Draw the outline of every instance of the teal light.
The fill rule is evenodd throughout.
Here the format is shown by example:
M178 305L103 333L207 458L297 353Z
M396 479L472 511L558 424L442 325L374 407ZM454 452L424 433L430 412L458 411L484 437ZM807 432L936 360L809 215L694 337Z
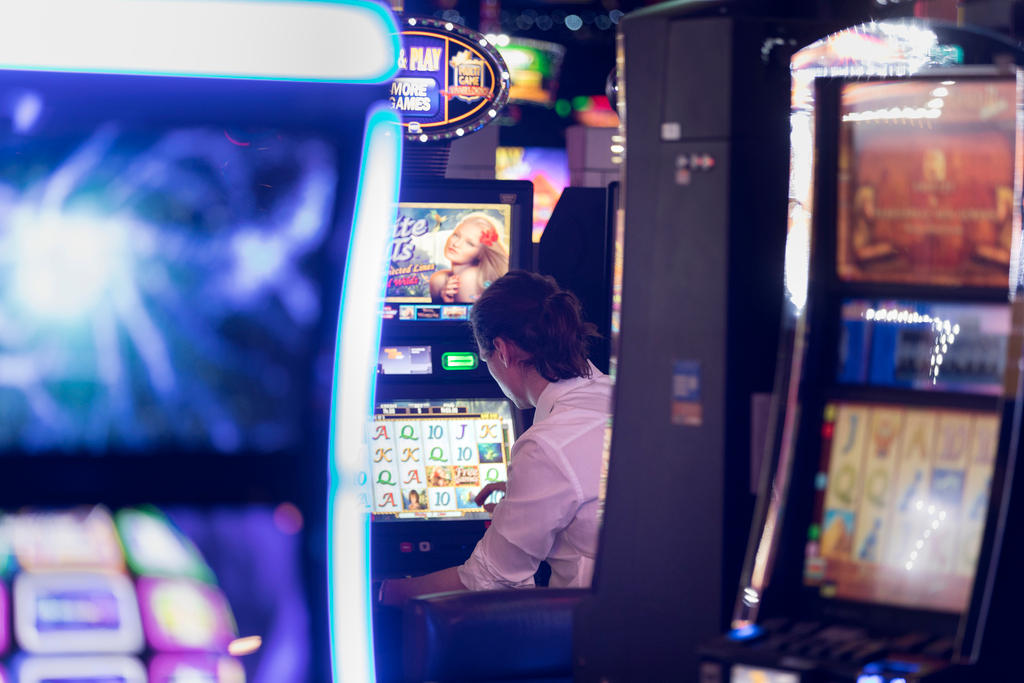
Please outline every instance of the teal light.
M341 296L336 344L328 464L328 593L332 675L335 682L367 683L374 680L369 557L369 511L365 499L365 470L368 460L363 432L372 413L382 311L387 275L388 254L397 205L403 137L398 116L387 103L380 103L368 115L362 155L361 170Z
M275 80L363 84L386 82L396 74L399 39L394 17L385 6L362 0L92 0L36 0L6 4L0 14L0 65L1 69L191 77Z

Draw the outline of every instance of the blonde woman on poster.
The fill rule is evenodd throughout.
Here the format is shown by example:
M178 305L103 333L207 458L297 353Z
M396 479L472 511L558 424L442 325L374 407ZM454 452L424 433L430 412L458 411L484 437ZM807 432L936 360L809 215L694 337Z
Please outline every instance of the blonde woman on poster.
M450 234L445 244L443 255L451 264L451 268L435 271L430 279L430 296L434 303L474 303L488 286L508 271L509 256L507 247L503 243L497 226L492 218L486 214L478 212L465 216Z

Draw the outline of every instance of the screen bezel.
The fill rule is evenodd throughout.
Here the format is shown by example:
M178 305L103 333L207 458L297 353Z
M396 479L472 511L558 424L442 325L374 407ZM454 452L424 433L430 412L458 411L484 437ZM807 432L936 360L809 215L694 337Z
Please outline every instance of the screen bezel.
M964 625L977 619L978 596L983 592L997 532L1008 458L1013 405L999 397L976 396L944 392L923 392L906 389L838 385L837 379L842 301L850 299L889 300L921 300L940 303L1007 303L1007 288L956 287L845 282L838 278L835 222L837 205L839 133L842 85L895 79L881 78L820 78L816 81L814 203L809 279L811 283L805 314L808 320L803 375L816 380L802 385L799 400L800 416L797 438L797 457L791 474L775 571L763 601L762 617L794 615L794 609L801 618L858 624L879 633L901 633L917 631L950 638L965 629ZM821 428L826 402L849 401L910 406L991 411L1001 418L999 442L982 545L967 608L959 614L821 597L818 587L804 585L805 544L813 512L813 488L821 454ZM1012 71L976 70L966 74L957 71L956 79L1014 78ZM914 78L940 81L951 77L949 73L936 70Z

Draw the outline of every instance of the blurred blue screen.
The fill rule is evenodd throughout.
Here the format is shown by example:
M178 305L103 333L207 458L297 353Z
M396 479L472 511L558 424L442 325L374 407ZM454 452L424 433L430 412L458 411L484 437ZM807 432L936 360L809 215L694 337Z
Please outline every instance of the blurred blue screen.
M230 130L215 126L143 129L107 124L83 132L40 135L13 132L0 136L0 416L0 452L34 453L187 450L229 453L285 452L302 439L325 314L336 313L336 300L326 301L338 177L335 147L317 137L272 130Z

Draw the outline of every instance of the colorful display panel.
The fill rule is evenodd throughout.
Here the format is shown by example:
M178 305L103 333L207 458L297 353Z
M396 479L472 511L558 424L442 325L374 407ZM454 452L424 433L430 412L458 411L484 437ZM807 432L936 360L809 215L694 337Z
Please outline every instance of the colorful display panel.
M283 680L306 680L310 672L309 615L304 596L301 560L301 513L291 504L264 506L159 509L152 506L124 508L112 515L103 507L12 513L1 518L0 537L32 530L40 535L31 553L7 557L7 544L0 546L5 556L0 561L0 656L18 681L130 682L147 680L168 683L194 680L209 683L273 683ZM96 554L103 555L109 539L125 554L92 569L82 569L80 553L92 541ZM229 644L240 635L262 637L258 650L239 658L229 655ZM39 546L60 541L65 534L75 552L39 552ZM32 569L19 563L22 558L46 558Z
M730 669L729 683L800 683L800 675L796 673L739 664L734 664Z
M191 540L174 527L159 510L151 506L119 510L115 517L127 564L134 573L140 575L168 577L187 577L212 583L216 578Z
M0 356L6 362L0 380L0 453L189 451L274 454L304 441L308 406L294 399L310 385L324 315L337 301L323 301L338 180L337 149L322 139L279 131L193 127L141 130L111 122L83 134L0 134L0 250Z
M1011 325L1010 306L1003 304L958 304L892 300L886 301L856 299L843 302L841 309L841 333L837 379L841 383L999 396L1003 391L1006 357Z
M385 301L391 304L434 304L407 308L408 313L400 307L400 319L431 320L464 319L468 308L493 281L505 274L509 268L509 243L511 227L511 206L506 204L434 203L400 203L398 208Z
M376 411L374 420L366 427L370 460L368 502L378 519L453 518L487 518L487 513L473 500L481 488L489 483L505 481L514 435L514 426L509 403L505 400L480 400L399 401L383 404Z
M112 655L108 656L64 656L28 657L20 664L17 680L21 683L147 683L145 668L140 661L132 657ZM221 683L220 679L210 679L215 683Z
M846 84L842 91L839 159L837 268L839 277L846 281L951 286L1008 287L1013 229L1016 81L1005 79L921 80Z
M509 101L547 105L553 104L559 76L566 49L560 44L517 37L512 37L503 45L498 45L498 50L508 67L511 77Z
M532 241L539 242L563 190L570 184L567 150L560 148L525 147L498 147L496 155L496 178L503 179L532 181L534 187L533 206Z
M184 653L182 654L156 654L149 663L149 683L245 683L245 674L241 664L233 657L204 654Z
M823 597L953 613L963 612L967 605L985 524L999 432L999 419L994 413L839 402L826 405L822 433L821 467L817 476L814 518L807 543L804 583L817 588Z
M215 586L186 578L171 578L139 577L137 584L139 605L147 640L155 650L166 652L226 652L230 642L238 637L237 627L226 599L221 591Z
M14 581L13 596L14 629L17 642L24 651L43 654L74 653L134 653L142 650L143 637L134 587L129 579L122 574L102 573L45 572L19 574Z
M378 375L430 375L432 371L432 346L382 346L379 353L378 368Z
M102 571L122 571L124 566L124 558L112 517L106 507L83 507L73 509L26 511L5 519L4 525L10 534L14 557L21 568L30 571L69 570Z

